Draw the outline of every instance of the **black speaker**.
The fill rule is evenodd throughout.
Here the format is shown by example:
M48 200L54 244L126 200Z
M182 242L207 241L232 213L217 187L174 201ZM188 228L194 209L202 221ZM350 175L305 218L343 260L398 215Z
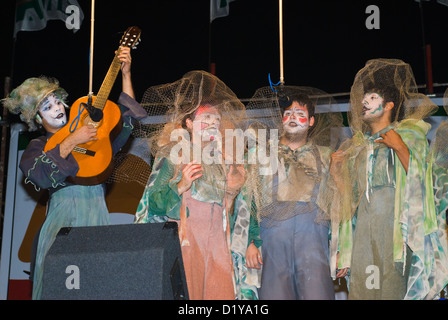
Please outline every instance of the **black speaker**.
M73 300L184 300L188 299L188 293L178 235L177 225L174 221L165 223L131 224L90 227L61 228L44 261L44 269L42 295L42 299Z

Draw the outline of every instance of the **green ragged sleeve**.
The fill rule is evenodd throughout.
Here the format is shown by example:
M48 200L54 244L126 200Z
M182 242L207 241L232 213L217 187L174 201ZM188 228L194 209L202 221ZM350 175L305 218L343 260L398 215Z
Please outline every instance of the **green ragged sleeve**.
M176 174L174 165L166 158L157 157L154 162L153 168L146 187L144 191L136 212L135 222L139 223L158 222L166 220L168 218L179 220L180 218L181 196L179 196L177 189L177 184L180 179L180 175L174 176Z
M427 185L426 164L426 158L428 154L429 148L426 138L430 125L422 121L417 122L413 121L404 121L397 128L397 132L401 137L408 148L410 153L408 172L405 172L397 156L395 156L396 166L395 165L396 183L395 210L394 243L394 257L395 261L403 261L404 257L404 250L403 245L407 244L414 253L420 252L424 252L424 243L423 236L437 230L437 223L435 213L433 195L431 186Z
M401 123L397 130L410 151L410 157L407 174L401 166L396 166L396 203L394 243L394 258L396 262L404 262L404 244L412 250L412 260L408 277L407 292L404 299L411 299L415 300L435 298L448 281L448 276L446 267L447 263L445 248L440 241L438 230L438 224L434 200L431 166L428 167L427 160L429 149L426 135L431 125L422 121L416 122L409 121Z

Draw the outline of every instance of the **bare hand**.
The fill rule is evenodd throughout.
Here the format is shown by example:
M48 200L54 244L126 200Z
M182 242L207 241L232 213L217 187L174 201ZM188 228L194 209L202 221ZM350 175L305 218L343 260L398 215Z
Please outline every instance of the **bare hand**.
M202 168L200 164L197 164L193 161L184 166L184 167L182 171L182 175L181 180L177 183L178 191L179 195L180 195L187 191L191 188L193 182L202 176Z
M60 145L60 154L62 158L66 158L73 150L77 145L86 143L98 140L97 133L97 129L90 125L85 125L87 126L82 126L78 128L72 133L63 140Z
M123 74L130 74L131 70L131 65L132 61L131 54L131 49L128 47L122 47L117 57L122 62L121 66L121 70Z
M248 268L261 269L261 265L263 264L262 260L261 255L258 248L253 244L255 243L251 243L247 249L246 254L246 267Z
M347 266L346 268L340 269L337 270L336 276L337 278L341 278L347 276L349 269ZM339 262L339 252L337 253L336 262L336 266L338 266Z
M385 133L386 134L381 134L382 139L378 139L374 142L385 144L386 146L395 150L403 147L403 146L407 148L403 141L401 137L395 130L392 129Z
M80 127L68 136L67 137L64 141L68 140L69 142L75 146L81 144L96 140L98 140L97 136L97 128L96 128L91 125L85 125L87 126L82 126Z
M245 170L243 165L231 165L226 177L227 183L226 191L227 193L232 195L236 195L243 186L246 180L246 170Z
M404 169L407 174L409 163L410 157L410 153L408 148L404 142L401 137L395 130L392 129L385 133L386 134L381 134L382 139L375 140L375 142L384 144L388 147L393 149L396 153Z
M347 276L349 270L348 266L347 268L345 268L338 270L337 274L336 275L337 278L341 278Z

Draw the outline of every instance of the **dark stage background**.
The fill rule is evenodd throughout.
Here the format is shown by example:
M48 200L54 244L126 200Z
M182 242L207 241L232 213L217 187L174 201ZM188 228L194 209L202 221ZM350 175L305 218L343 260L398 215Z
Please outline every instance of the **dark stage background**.
M274 83L280 81L279 26L278 0L235 0L230 3L230 15L209 22L210 0L136 0L116 1L96 0L95 11L94 75L93 92L97 93L111 63L121 37L127 27L135 25L142 29L142 41L133 53L133 81L138 102L149 86L175 81L191 70L209 70L210 61L216 64L216 75L228 85L244 102L248 100L258 88L268 86L268 73ZM284 36L284 84L316 87L329 93L335 94L339 101L346 102L355 74L371 58L397 58L409 63L413 68L417 84L422 85L421 92L426 92L424 86L427 82L425 46L430 44L434 93L440 97L448 86L448 6L440 4L435 0L419 2L412 0L283 0ZM13 40L15 0L3 0L1 4L0 34L1 40L0 84L5 90L2 97L30 77L47 76L57 78L69 94L68 104L89 93L90 8L91 0L78 0L84 14L80 30L74 33L66 28L63 21L49 21L45 30L29 32L20 31ZM376 5L380 11L380 28L371 30L366 27L366 21L371 14L365 12L368 5ZM8 153L9 123L19 121L17 116L2 117L2 152ZM110 96L111 100L117 100L121 87L120 75ZM7 168L7 154L0 166L0 178L4 178L1 169ZM1 207L0 236L3 229L3 206ZM7 76L11 79L10 88L4 86ZM3 202L5 190L0 180L2 195Z
M133 53L133 76L137 99L141 99L146 88L152 85L175 81L188 71L196 69L209 70L209 61L216 63L216 74L242 99L250 98L257 88L268 85L268 73L274 83L280 78L279 51L278 0L236 0L230 3L230 15L209 23L209 0L184 1L180 0L136 0L116 1L96 0L95 11L94 79L93 92L97 92L111 62L121 36L128 26L137 25L142 29L142 42ZM433 82L441 84L448 82L448 67L446 34L448 30L448 7L434 1L423 1L423 26L418 2L411 0L368 1L360 0L320 1L284 0L283 4L284 10L284 72L286 84L313 86L330 93L348 92L357 71L371 58L398 58L410 63L413 68L418 84L425 85L425 69L424 42L432 47ZM15 0L2 1L1 23L2 51L1 78L12 76L12 89L29 77L43 75L55 77L69 93L69 103L87 94L89 82L90 11L91 0L78 0L85 16L79 31L74 33L66 28L63 21L50 21L43 31L19 32L14 45L13 32ZM370 5L376 5L380 10L380 30L370 30L366 29L366 20L369 16L365 9ZM118 77L111 98L117 98L121 85ZM436 92L444 91L445 87L435 87Z

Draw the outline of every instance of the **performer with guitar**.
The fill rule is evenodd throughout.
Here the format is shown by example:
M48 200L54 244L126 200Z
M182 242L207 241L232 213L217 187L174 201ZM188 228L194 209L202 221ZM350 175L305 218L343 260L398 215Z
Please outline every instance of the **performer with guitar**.
M66 105L64 101L67 96L66 91L60 87L57 80L42 77L27 79L18 87L3 102L12 113L20 114L22 120L28 124L30 131L34 131L40 126L46 131L45 135L31 141L24 152L19 166L25 176L25 182L33 184L36 189L44 188L49 190L49 201L47 207L46 219L39 234L34 273L31 269L33 282L33 299L40 299L42 290L43 264L45 257L61 227L71 227L105 225L109 224L109 213L105 202L104 179L97 184L77 183L75 179L70 179L76 176L82 162L75 157L76 149L81 144L90 144L95 143L101 139L99 133L102 129L101 125L107 122L109 117L117 116L108 113L106 109L98 123L78 123L77 128L49 149L48 144L53 137L73 123L76 119L68 119L65 111ZM109 136L112 153L116 153L124 145L131 133L133 121L141 119L148 115L135 99L131 78L131 59L130 48L120 46L113 61L118 61L122 74L122 92L118 101L118 118L120 119L119 132ZM97 148L95 154L101 153L101 148ZM75 103L72 108L79 106Z

